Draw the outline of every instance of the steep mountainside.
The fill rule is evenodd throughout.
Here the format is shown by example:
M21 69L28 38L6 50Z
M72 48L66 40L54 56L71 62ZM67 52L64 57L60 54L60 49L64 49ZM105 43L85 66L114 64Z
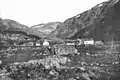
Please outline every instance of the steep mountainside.
M52 35L56 35L57 37L64 38L76 39L77 38L87 38L91 37L95 39L96 40L112 40L110 39L116 40L120 39L119 32L120 34L120 14L119 16L120 12L120 0L111 0L104 2L97 5L91 9L75 16L68 19L54 31L53 30Z

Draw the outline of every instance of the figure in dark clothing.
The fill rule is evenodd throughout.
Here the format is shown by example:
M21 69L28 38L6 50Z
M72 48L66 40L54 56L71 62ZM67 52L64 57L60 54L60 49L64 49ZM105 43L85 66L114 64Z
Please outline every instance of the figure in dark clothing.
M50 47L47 47L50 53L50 54L55 55L56 55L55 48L52 46L48 46Z

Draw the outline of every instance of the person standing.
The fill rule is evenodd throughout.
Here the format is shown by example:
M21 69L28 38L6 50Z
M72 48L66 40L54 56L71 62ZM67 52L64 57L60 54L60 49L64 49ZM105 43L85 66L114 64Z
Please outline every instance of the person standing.
M52 51L49 43L48 40L44 40L43 45L43 47L47 49L47 51L48 49L51 54L51 50Z

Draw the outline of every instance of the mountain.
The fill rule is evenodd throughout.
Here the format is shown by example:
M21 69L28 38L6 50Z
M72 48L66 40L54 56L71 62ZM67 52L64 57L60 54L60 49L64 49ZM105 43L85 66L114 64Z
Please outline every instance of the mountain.
M28 28L26 32L30 35L33 34L31 35L35 35L43 39L48 39L54 41L60 41L60 42L64 40L60 38L50 34L54 31L55 31L58 26L62 24L61 22L48 22L50 23L45 23L34 25Z
M27 26L26 26L22 24L21 24L16 21L9 19L4 19L0 18L0 29L6 30L17 31L24 31L29 27Z
M51 22L44 24L45 23L41 24L35 25L29 28L36 31L38 32L41 32L45 34L50 34L51 32L55 30L58 25L63 24L60 22Z
M119 40L120 38L120 19L120 8L119 10L120 4L120 0L108 0L110 1L103 2L88 10L84 12L70 18L65 20L63 23L59 22L53 22L45 23L34 25L30 27L24 25L19 23L16 21L8 19L0 19L0 29L2 30L6 29L4 30L20 31L24 32L28 35L33 35L40 38L44 38L57 40L68 39L86 38L93 38L95 40L111 41L112 40Z
M14 30L23 31L27 29L28 27L28 26L21 24L16 21L9 19L4 19L4 21L7 25L8 23L9 28L7 29L12 30Z
M11 33L18 34L19 33L23 35L32 37L33 39L33 37L36 38L42 38L46 36L46 34L45 36L42 32L40 33L39 33L33 29L28 27L28 26L21 24L18 22L14 20L8 19L4 19L0 18L0 30L3 30L1 31L7 33Z
M0 31L3 30L10 28L9 27L9 26L1 17L0 20Z
M120 38L120 23L119 25L120 21L120 8L119 10L120 6L120 0L110 0L99 4L92 8L82 13L72 17L64 21L60 26L56 28L56 30L52 32L52 35L55 35L57 37L66 39L67 38L71 39L84 38L92 38L96 40L104 40L102 41L109 40L119 40Z
M11 34L14 35L19 35L19 40L25 40L20 37L25 36L24 38L40 39L42 38L43 39L49 39L55 41L62 41L62 39L54 37L53 35L50 35L51 32L55 30L58 25L63 24L59 22L50 22L45 24L41 24L35 25L31 27L29 27L25 25L21 24L18 22L14 20L8 19L4 19L0 18L0 32L1 30L0 35L4 35L5 34L6 39L7 37L11 37L12 39L12 36L10 36ZM0 39L2 38L1 36Z

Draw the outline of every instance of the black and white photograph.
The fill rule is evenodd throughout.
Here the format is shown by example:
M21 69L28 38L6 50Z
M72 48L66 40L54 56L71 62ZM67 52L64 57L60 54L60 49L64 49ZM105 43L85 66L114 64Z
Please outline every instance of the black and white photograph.
M120 0L0 0L0 80L120 80Z

